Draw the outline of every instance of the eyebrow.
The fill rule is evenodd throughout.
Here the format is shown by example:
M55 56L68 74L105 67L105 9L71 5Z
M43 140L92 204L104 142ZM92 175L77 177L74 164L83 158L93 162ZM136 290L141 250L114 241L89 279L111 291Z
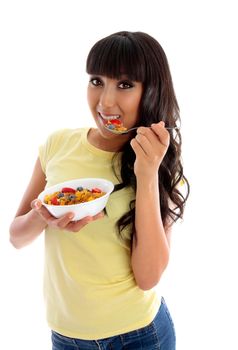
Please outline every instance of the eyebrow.
M129 78L129 76L125 74L123 74L118 78L120 79L112 78L111 78L105 75L97 74L89 74L90 78L97 78L102 79L106 77L106 78L117 81L118 82L125 81L123 80L130 82L134 84L138 83L142 83L143 82L139 81Z

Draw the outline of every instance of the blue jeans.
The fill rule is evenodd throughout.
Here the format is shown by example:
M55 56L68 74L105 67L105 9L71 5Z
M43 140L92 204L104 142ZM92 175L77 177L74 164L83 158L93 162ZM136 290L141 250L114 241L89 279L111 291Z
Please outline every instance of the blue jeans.
M169 311L163 298L162 297L161 305L157 314L153 321L147 326L134 331L111 337L97 340L85 340L69 338L52 331L52 343L53 345L52 350L124 350L175 350L176 345L175 332L173 323Z

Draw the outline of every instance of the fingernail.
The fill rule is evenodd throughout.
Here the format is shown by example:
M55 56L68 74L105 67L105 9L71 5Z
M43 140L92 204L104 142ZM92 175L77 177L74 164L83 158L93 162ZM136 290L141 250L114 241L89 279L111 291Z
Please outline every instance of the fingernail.
M39 201L35 201L34 205L35 209L39 209L41 207L41 203Z
M163 121L161 121L160 124L164 127L165 126L165 122Z
M72 213L68 215L68 217L71 221L74 217L74 214Z

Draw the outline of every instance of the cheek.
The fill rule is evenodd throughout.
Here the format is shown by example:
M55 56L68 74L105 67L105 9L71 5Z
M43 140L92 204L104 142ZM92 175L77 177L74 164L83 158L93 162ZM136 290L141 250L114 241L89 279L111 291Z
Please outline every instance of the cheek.
M129 109L132 114L133 112L133 115L137 115L138 111L139 111L140 99L141 98L139 98L133 97L135 98L131 98L128 102L128 111Z

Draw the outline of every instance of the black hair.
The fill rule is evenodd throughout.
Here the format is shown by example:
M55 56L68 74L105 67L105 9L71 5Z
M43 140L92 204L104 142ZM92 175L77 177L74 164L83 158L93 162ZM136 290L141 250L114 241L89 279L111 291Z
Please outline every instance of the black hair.
M146 33L140 32L134 32L122 31L110 35L100 40L94 45L90 51L87 59L86 68L87 73L93 75L102 75L114 79L118 79L125 74L130 80L142 82L143 90L139 108L139 112L138 125L148 127L153 123L164 121L167 127L176 127L180 126L180 119L179 108L175 94L169 66L165 53L158 41ZM166 154L159 168L159 177L160 205L163 224L167 225L175 221L183 216L185 203L189 194L189 184L183 172L183 167L181 159L181 146L182 142L180 129L170 131L170 144ZM114 188L117 190L130 185L136 192L136 179L133 168L135 159L135 154L130 145L130 140L124 144L122 151L120 175L121 175L121 183ZM131 224L132 233L136 236L135 227L135 199L130 204L130 210L118 220L117 225L121 235L124 228ZM182 193L180 189L180 183L184 184Z

